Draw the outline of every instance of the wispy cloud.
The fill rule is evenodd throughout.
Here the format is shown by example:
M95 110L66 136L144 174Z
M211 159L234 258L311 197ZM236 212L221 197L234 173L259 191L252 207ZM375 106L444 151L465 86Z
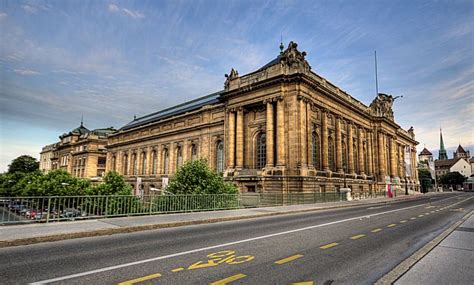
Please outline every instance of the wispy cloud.
M8 15L8 14L4 12L0 12L0 20L1 20L7 17Z
M145 17L145 15L141 12L125 8L121 8L115 4L109 4L107 9L108 9L109 12L114 13L118 13L123 15L128 16L134 19L140 19Z
M15 69L14 72L18 74L28 76L34 75L38 75L42 74L40 72L28 69Z
M27 1L27 3L21 5L20 7L26 12L30 14L36 14L41 11L46 11L50 9L51 7L52 6L42 4L38 1Z

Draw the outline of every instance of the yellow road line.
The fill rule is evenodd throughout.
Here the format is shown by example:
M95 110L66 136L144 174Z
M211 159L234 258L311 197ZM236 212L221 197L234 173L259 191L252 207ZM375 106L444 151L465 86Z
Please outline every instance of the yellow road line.
M412 218L409 219L411 220L416 220L416 217L412 217Z
M173 272L178 272L184 270L184 269L185 268L182 267L178 268L171 270Z
M395 224L391 224L387 225L387 227L395 227L397 225Z
M372 233L374 233L382 231L382 229L380 228L375 229L371 230Z
M155 273L157 274L153 274L146 276L142 277L127 281L119 283L117 284L120 285L129 285L134 284L145 281L156 278L162 276L160 273Z
M312 281L306 281L308 282L304 282L292 283L292 285L312 285L315 283Z
M302 255L299 254L295 255L279 260L273 263L281 265L282 264L293 261L302 257L304 256Z
M365 234L360 234L358 235L357 235L350 237L351 240L355 240L366 236Z
M231 276L224 279L219 280L212 283L210 284L213 285L224 285L239 279L246 277L246 275L244 274L238 274Z
M423 217L425 215L421 214L419 215L417 216L419 217Z
M332 243L319 247L322 249L328 249L334 247L338 245L338 243Z
M400 223L406 223L407 221L408 220L404 220L400 221Z

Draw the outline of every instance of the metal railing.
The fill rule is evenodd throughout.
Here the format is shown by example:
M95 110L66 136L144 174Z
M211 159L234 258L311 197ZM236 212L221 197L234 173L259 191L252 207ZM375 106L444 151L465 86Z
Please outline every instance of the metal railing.
M247 208L320 203L346 201L346 195L338 192L330 192L324 193L254 193L232 194L192 195L183 195L107 196L54 196L32 197L0 197L0 225L37 222L50 222L104 218L138 215L148 215L170 213L208 211ZM362 196L357 198L372 198L380 195L375 194Z

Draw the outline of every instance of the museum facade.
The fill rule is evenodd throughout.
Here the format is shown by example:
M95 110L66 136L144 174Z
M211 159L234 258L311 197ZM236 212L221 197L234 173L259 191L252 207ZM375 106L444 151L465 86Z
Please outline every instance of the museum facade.
M322 192L337 191L346 185L354 192L370 192L388 189L403 191L409 189L415 191L419 189L416 167L416 142L413 129L404 130L394 120L392 105L396 97L380 93L368 107L312 71L305 57L307 53L298 51L296 43L291 42L286 50L281 46L281 52L275 59L256 71L242 76L234 69L227 75L223 90L197 99L141 117L136 118L116 132L108 135L106 170L119 172L137 189L150 193L150 189L160 189L185 161L203 158L207 159L209 165L238 186L241 192Z

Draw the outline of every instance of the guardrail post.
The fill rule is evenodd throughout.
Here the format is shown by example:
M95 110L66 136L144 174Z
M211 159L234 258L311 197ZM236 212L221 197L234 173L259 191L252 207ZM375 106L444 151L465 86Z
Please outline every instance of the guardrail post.
M106 203L105 208L105 218L109 217L108 216L108 194L106 197L106 201L105 205Z
M49 223L50 214L51 208L50 210L51 201L51 197L48 197L48 201L47 208L48 209L46 219L46 223Z
M153 201L153 196L149 196L150 200L150 202L149 206L150 204L149 209L150 207L149 211L149 215L152 215L152 211L153 203L152 205Z

